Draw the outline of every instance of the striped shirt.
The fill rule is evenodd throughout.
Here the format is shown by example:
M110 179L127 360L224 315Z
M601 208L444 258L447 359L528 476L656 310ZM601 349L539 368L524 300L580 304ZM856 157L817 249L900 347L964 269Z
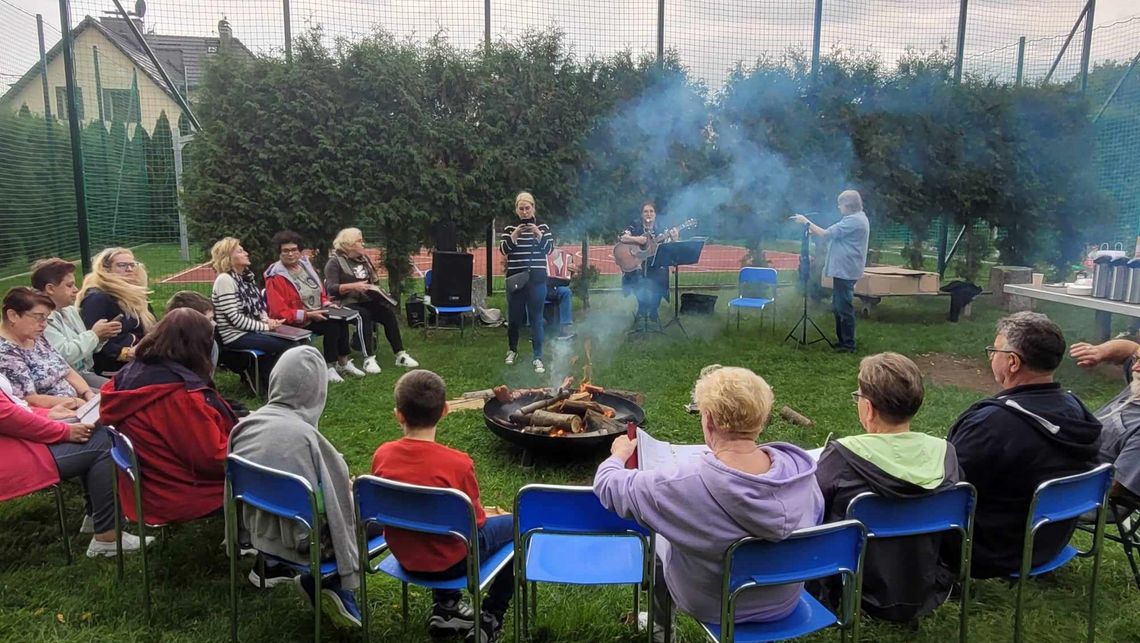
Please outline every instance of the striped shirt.
M214 282L211 297L214 307L217 330L223 344L229 344L250 332L269 331L264 302L255 282L234 278L232 273L218 274ZM246 313L246 308L259 308L257 318ZM261 301L260 307L250 302Z
M511 235L518 226L514 225L507 226L501 235L500 252L507 257L507 276L526 270L539 270L546 271L546 256L552 252L554 246L552 233L546 224L538 224L541 237L528 232L521 233L517 242L511 240Z

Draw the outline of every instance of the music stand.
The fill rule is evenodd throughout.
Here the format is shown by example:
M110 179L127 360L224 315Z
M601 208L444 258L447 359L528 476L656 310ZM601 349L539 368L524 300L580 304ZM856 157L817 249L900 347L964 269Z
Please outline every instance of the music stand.
M651 268L657 268L664 267L673 269L674 283L673 301L674 305L674 318L664 326L663 330L676 324L687 338L687 333L679 317L680 302L679 293L679 267L683 265L696 265L699 261L706 238L700 237L684 241L679 241L661 245L649 264Z
M830 348L835 346L808 314L808 302L811 278L810 229L810 223L804 226L804 234L801 244L799 275L799 280L803 293L803 309L801 317L783 340L793 339L797 343L797 347L816 343L822 341L827 343ZM818 338L808 341L807 336L809 324L819 334Z

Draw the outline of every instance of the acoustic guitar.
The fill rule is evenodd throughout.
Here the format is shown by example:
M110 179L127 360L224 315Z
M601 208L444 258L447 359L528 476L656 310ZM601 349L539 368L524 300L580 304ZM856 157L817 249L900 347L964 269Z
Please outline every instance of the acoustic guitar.
M658 245L666 240L671 229L651 238L645 245L631 242L627 243L618 242L614 247L612 252L615 262L623 273L629 273L640 269L647 258L654 256L657 250ZM695 219L689 219L675 228L678 232L690 228L695 227L699 222Z

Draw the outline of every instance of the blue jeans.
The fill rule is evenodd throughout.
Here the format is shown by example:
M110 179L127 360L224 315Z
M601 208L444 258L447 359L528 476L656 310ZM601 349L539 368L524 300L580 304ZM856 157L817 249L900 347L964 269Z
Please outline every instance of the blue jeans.
M553 303L557 303L559 308L559 322L560 326L573 325L572 310L572 294L571 289L567 286L557 286L548 292L548 300Z
M524 287L512 293L508 293L508 334L509 350L517 352L520 328L528 319L543 320L543 310L547 292L547 287L544 274L539 280L533 273L530 282ZM536 323L531 325L531 334L534 359L543 359L544 323Z
M484 561L493 553L513 541L513 516L509 515L488 516L483 526L478 529L478 544L480 561ZM482 603L482 610L495 615L501 620L509 606L514 590L514 575L513 566L508 563L494 578ZM448 579L467 575L466 558L443 572L430 573L417 573L418 576L431 578ZM454 590L433 590L433 602L438 603L445 601L458 601L462 593Z
M837 342L838 347L851 350L855 350L855 331L854 288L856 281L837 278L833 278L832 308L835 319Z

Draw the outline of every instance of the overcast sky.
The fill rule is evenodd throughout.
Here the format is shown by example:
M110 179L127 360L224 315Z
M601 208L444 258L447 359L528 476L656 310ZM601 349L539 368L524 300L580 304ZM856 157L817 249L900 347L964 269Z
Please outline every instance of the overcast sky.
M735 61L754 62L759 55L779 55L790 48L808 49L811 45L813 0L666 0L666 46L677 50L693 72L715 89ZM1016 69L1017 39L1026 36L1026 74L1030 79L1044 76L1085 0L971 0L967 32L966 71L1010 79ZM561 26L577 54L608 54L625 47L652 54L656 40L656 0L492 0L492 33L495 38L512 38L530 27ZM874 52L891 62L909 46L929 50L945 43L954 47L959 0L824 0L822 48ZM291 0L294 35L318 23L329 36L354 37L380 26L396 33L423 38L442 30L455 46L476 47L483 38L483 0ZM148 4L145 27L164 34L216 36L218 19L229 19L235 35L256 52L279 53L284 39L280 0L151 0ZM59 39L59 6L57 0L0 0L0 88L16 80L37 58L34 13L44 14L49 47ZM1140 4L1135 0L1097 0L1093 60L1130 58L1140 47ZM72 0L73 22L115 8L111 0ZM1079 70L1080 34L1057 70L1059 80ZM134 0L124 0L125 7L133 9Z

